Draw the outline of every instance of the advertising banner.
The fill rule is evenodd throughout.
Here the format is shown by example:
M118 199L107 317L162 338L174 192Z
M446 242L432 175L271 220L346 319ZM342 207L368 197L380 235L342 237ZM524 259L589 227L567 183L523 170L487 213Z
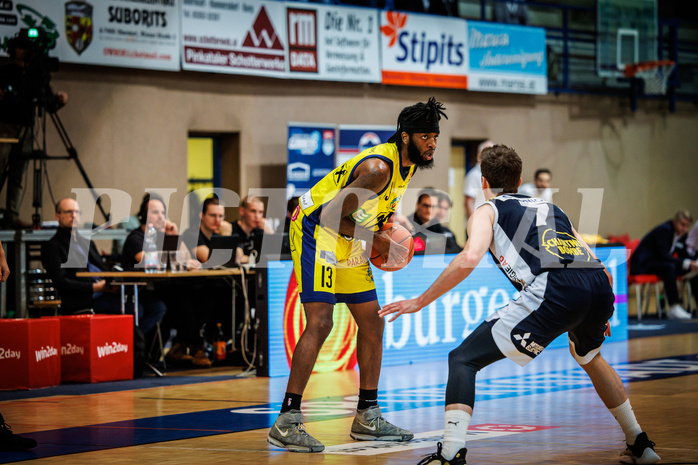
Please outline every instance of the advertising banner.
M386 325L383 343L383 365L388 366L447 359L449 352L455 348L483 321L496 310L518 296L518 292L495 264L488 254L468 278L419 313L402 315L395 321ZM288 376L292 352L305 324L291 261L268 263L268 351L269 376ZM455 255L414 256L408 267L396 272L384 272L372 267L379 302L382 306L395 301L417 297L431 285ZM355 349L356 326L346 305L336 305L333 329L323 347L314 369L319 372L354 368L356 364ZM596 254L611 272L616 299L615 312L611 320L611 336L606 338L607 342L628 340L626 252L624 247L596 248ZM563 334L551 343L547 348L564 348L568 346L568 336Z
M288 49L289 77L300 79L313 79L335 81L379 82L381 78L380 73L378 23L378 10L363 8L347 8L328 6L301 5L297 3L286 3L286 25Z
M7 10L0 11L0 33L3 41L15 35L22 28L40 28L44 30L52 48L48 54L64 62L99 65L179 71L179 8L174 0L154 0L146 2L136 0L60 1L23 0L19 2L0 2L0 7L9 6Z
M85 383L132 379L134 374L133 323L133 315L72 315L58 317L60 322L61 360L61 382L74 382Z
M45 33L45 47L49 50L48 55L52 57L58 57L56 47L59 40L65 40L64 19L61 15L63 2L56 1L52 2L37 0L24 0L20 2L2 0L0 4L0 45L3 56L7 56L7 42L16 35L22 28L41 28Z
M467 89L468 51L466 21L461 19L429 15L400 13L395 11L381 11L381 22L382 83L389 84L429 87L437 87Z
M0 390L31 389L59 385L61 380L60 337L60 326L57 318L27 319L0 319Z
M374 126L352 125L339 125L339 148L336 162L336 166L340 165L361 152L366 149L387 142L388 138L394 134L396 128L393 126Z
M468 41L469 57L468 90L479 91L536 94L547 94L547 69L545 35L545 30L541 28L468 21Z
M289 123L287 149L288 154L287 175L287 199L304 193L335 168L335 160L336 142L335 137L336 127L332 125L296 123Z
M285 4L281 2L252 0L219 0L212 2L201 0L182 0L182 69L189 70L223 73L257 75L275 77L285 77L287 71L285 17Z

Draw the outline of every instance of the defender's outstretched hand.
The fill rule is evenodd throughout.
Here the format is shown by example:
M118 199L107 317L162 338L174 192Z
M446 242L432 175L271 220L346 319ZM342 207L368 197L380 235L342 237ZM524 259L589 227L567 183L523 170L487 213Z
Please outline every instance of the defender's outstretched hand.
M410 299L391 303L387 305L379 310L379 316L385 318L385 316L391 314L396 314L388 321L391 322L398 318L401 315L407 313L415 313L421 310L421 307L417 303L417 299Z

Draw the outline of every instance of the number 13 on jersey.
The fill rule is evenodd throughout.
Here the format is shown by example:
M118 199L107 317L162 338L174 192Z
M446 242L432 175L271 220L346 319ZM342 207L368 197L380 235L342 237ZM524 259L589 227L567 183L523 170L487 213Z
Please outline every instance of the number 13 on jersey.
M330 290L334 288L335 268L332 266L326 264L322 264L315 269L320 272L316 274L315 281L315 285L316 289Z

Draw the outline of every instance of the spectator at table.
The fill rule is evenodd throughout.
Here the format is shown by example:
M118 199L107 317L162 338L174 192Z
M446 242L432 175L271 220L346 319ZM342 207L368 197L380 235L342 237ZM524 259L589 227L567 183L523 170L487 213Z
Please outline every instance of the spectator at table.
M174 328L178 332L165 358L167 362L173 365L186 366L191 365L202 368L210 367L211 363L206 354L202 340L197 329L197 321L192 294L196 290L191 283L169 282L149 283L148 288L140 293L139 299L145 308L146 315L151 314L153 318L160 315L156 323L167 313L164 323L166 338L170 328ZM156 244L163 244L165 235L176 235L178 230L177 225L166 218L166 208L163 200L155 194L147 193L142 200L138 215L141 226L130 233L125 242L122 253L122 266L126 269L135 269L142 260L146 225L153 224L158 236ZM200 264L192 259L187 262L187 269L199 268Z
M207 281L200 284L196 293L198 297L195 327L199 330L205 327L205 333L202 337L208 337L211 342L218 336L217 323L221 323L221 327L226 341L232 334L232 302L230 298L230 288L219 281ZM216 232L220 228L225 216L225 208L217 196L214 195L204 200L200 217L200 224L198 228L194 227L190 228L182 234L181 241L194 256L206 267L213 251L212 238L220 235ZM239 248L234 252L238 258L243 254Z
M242 255L238 261L240 263L249 263L249 258L254 250L259 257L260 250L259 249L260 239L263 234L273 234L274 230L264 216L264 205L260 198L254 197L245 197L240 204L240 218L233 223L232 234L238 234L243 239L240 243L240 248L242 251Z
M127 270L137 269L143 258L144 254L143 249L146 225L152 224L160 238L166 234L177 234L177 226L166 218L166 209L163 201L158 195L147 193L144 197L139 209L137 216L140 226L129 233L122 248L121 261L122 267ZM147 335L165 315L167 307L163 299L156 290L153 283L149 283L147 288L139 293L139 306L143 307L143 315L140 320L140 326L143 333ZM161 239L158 243L162 243Z
M114 314L121 314L121 303L119 295L102 278L76 278L76 272L90 272L106 271L107 269L94 242L77 233L77 228L81 212L77 200L70 198L65 198L58 201L55 207L55 216L58 222L58 228L55 235L47 242L42 243L41 252L41 261L49 276L59 293L61 301L61 314L72 314L79 311L92 309L95 313Z
M206 263L211 255L211 238L217 236L225 217L224 205L221 204L217 196L215 195L204 200L200 217L200 223L198 228L194 226L188 229L182 234L181 241L196 259L202 263Z
M143 197L137 216L140 226L132 231L127 237L122 250L122 267L125 269L136 269L141 262L144 254L143 247L146 227L151 224L155 227L158 239L155 243L162 244L162 239L164 235L178 235L178 230L177 225L166 218L166 208L163 199L156 194L148 193Z

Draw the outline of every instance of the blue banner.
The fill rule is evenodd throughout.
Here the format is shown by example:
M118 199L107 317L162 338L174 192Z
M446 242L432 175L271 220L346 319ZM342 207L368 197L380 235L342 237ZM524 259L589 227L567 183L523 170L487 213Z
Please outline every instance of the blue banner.
M402 315L395 322L386 324L383 346L383 366L391 366L435 360L445 360L449 352L459 345L485 318L517 296L518 292L498 268L488 254L468 278L419 313ZM269 349L269 376L286 376L289 372L289 360L303 326L301 305L297 298L295 280L290 279L293 269L291 261L269 263L268 275ZM394 301L417 297L432 284L455 255L416 255L405 269L390 273L372 267L379 303L383 306ZM611 320L612 335L605 340L610 342L628 340L626 252L624 247L596 248L597 257L607 266L613 277L616 298L615 312ZM324 346L315 368L319 371L352 367L351 358L344 350L346 344L355 342L351 325L347 325L348 309L342 305L336 305L333 331ZM568 346L568 339L565 333L547 347L559 348Z
M287 173L287 198L301 195L313 186L327 174L333 170L335 166L336 136L335 137L336 127L332 125L289 123L287 147L288 156Z
M547 68L545 30L541 28L472 21L468 21L469 66L468 77L468 90L540 94L547 94Z
M388 138L393 135L395 131L395 127L391 126L369 126L339 125L339 149L337 159L337 167L354 156L366 149L387 142Z

